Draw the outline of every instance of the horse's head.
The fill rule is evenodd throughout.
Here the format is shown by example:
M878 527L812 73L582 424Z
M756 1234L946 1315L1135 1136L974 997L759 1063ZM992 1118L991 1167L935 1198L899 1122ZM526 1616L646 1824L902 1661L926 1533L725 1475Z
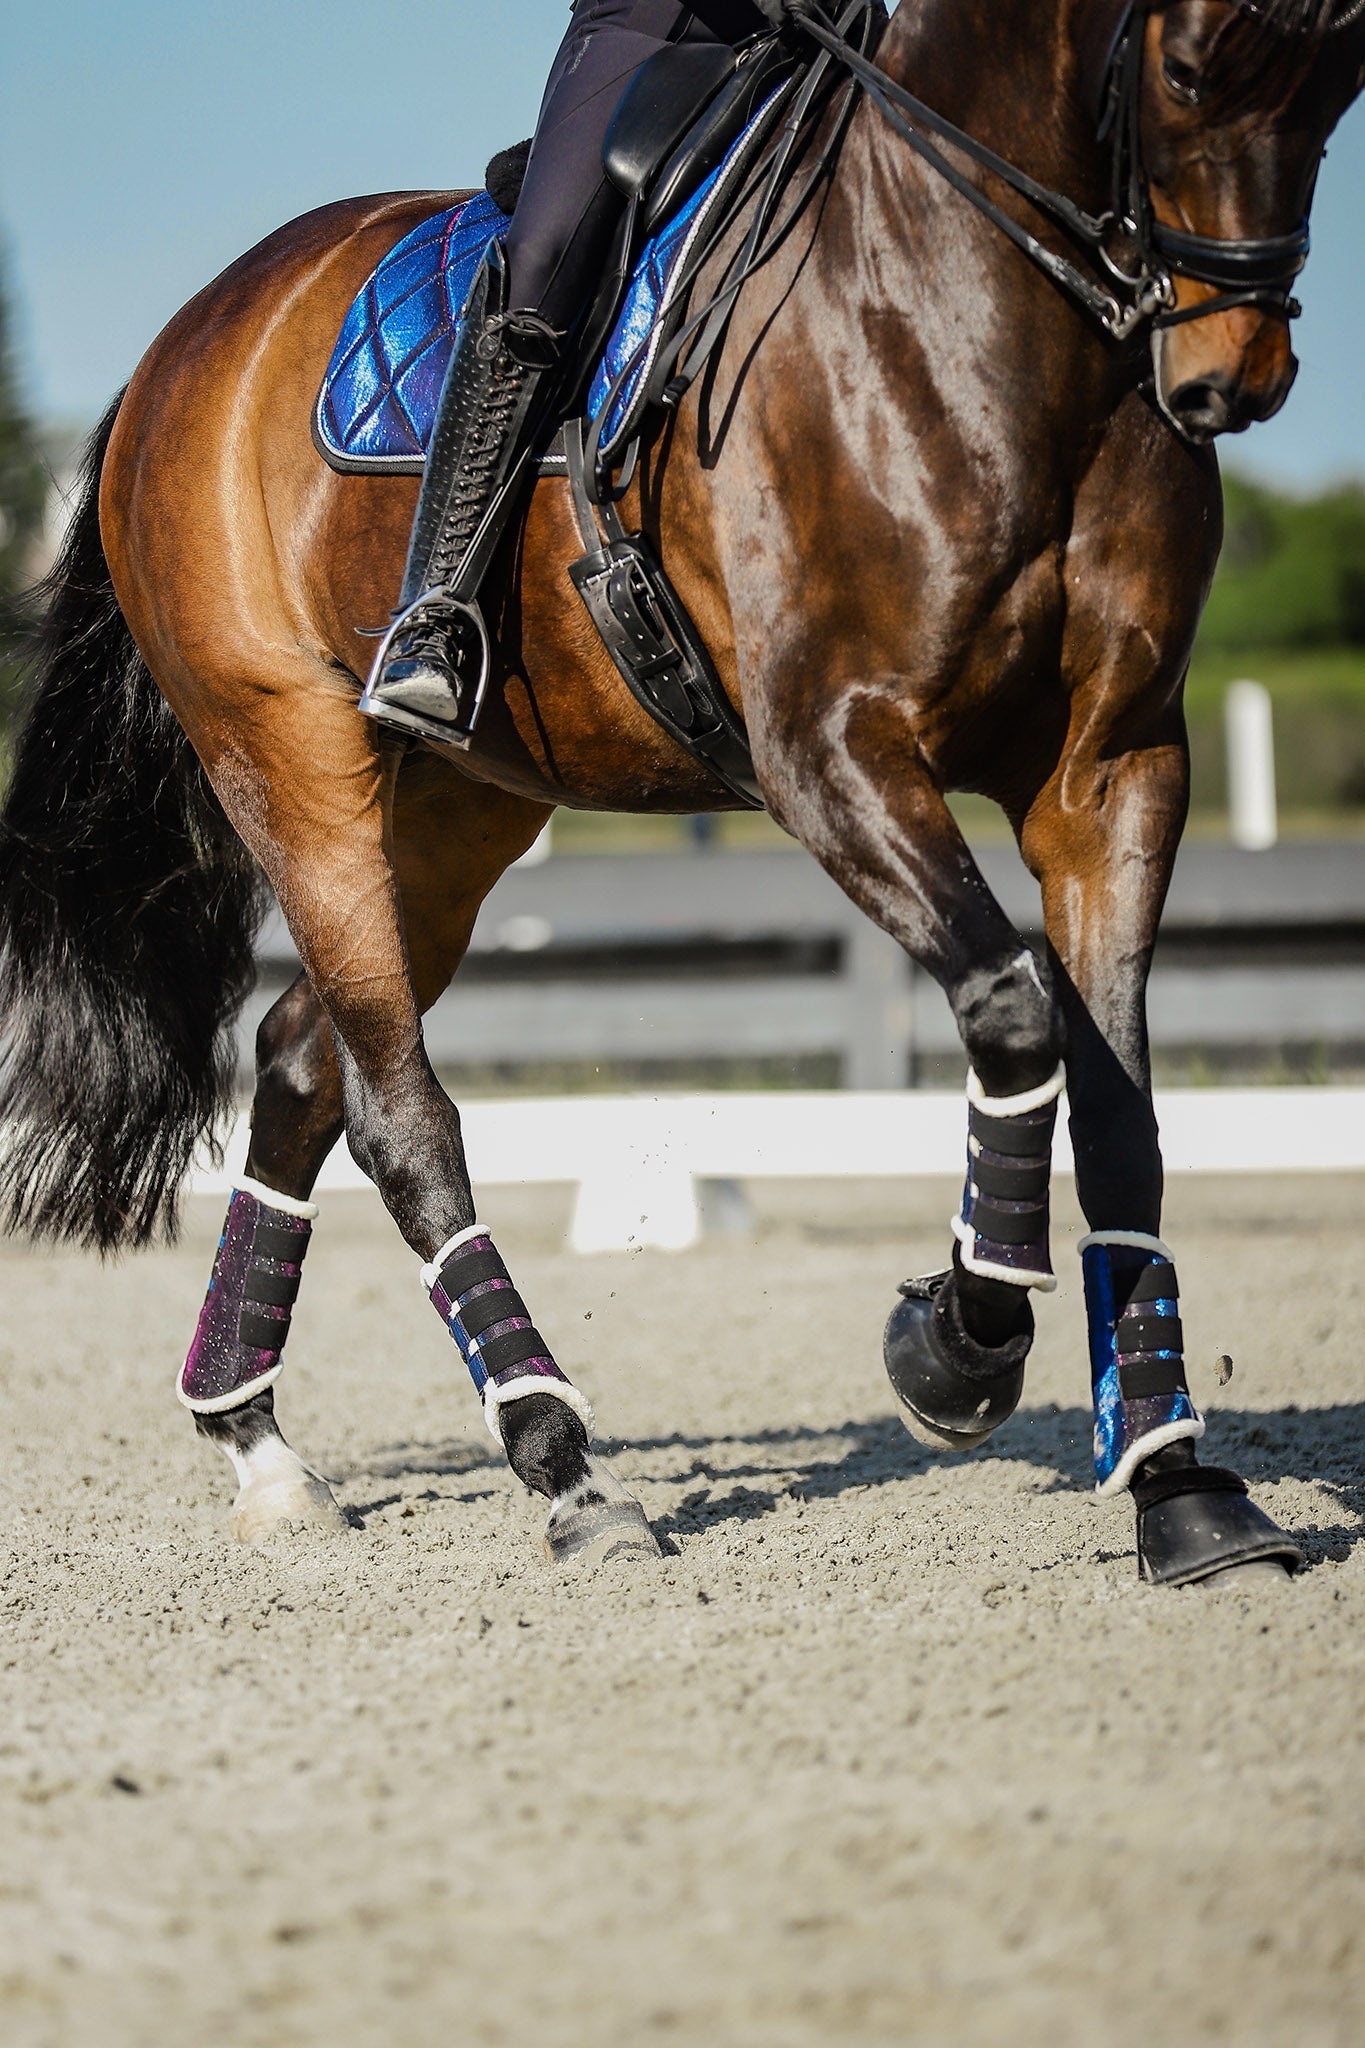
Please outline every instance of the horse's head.
M1157 399L1178 430L1197 443L1268 418L1284 404L1297 370L1288 327L1288 290L1307 249L1306 222L1324 146L1337 121L1365 84L1365 0L1169 0L1138 11L1132 33L1142 36L1136 121L1158 253L1173 276L1175 321L1157 327L1154 346Z

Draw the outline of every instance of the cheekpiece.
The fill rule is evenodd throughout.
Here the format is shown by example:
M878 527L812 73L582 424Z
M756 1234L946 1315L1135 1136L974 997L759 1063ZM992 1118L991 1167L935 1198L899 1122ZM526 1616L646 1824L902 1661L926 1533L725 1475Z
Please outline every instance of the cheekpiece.
M177 1397L191 1411L204 1414L224 1412L243 1405L277 1380L317 1207L279 1195L253 1181L244 1181L232 1193L207 1293L192 1345L177 1380Z
M537 1393L550 1394L573 1408L590 1431L594 1425L590 1404L563 1374L533 1322L487 1229L476 1225L452 1238L421 1271L423 1284L456 1343L480 1397L490 1432L501 1443L497 1411L510 1401Z
M961 1214L952 1220L962 1266L974 1275L1047 1292L1057 1287L1051 1263L1049 1192L1053 1138L1059 1097L1066 1082L1061 1066L1049 1080L1034 1090L1006 1098L987 1098L974 1071L968 1075L969 1126L967 1171Z
M1166 1445L1203 1436L1205 1424L1194 1407L1186 1382L1177 1277L1169 1249L1158 1239L1139 1233L1093 1233L1080 1244L1089 1332L1094 1410L1094 1451L1097 1493L1110 1496L1130 1485L1138 1466Z

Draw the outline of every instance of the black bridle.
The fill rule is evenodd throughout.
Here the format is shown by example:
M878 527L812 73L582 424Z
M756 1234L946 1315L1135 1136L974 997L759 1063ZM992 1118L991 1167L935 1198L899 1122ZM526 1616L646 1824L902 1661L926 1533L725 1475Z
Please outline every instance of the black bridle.
M1157 0L1127 0L1104 60L1098 139L1111 145L1111 201L1107 210L1095 215L1024 173L886 76L824 14L817 0L791 0L790 9L810 36L856 79L896 133L1057 285L1086 309L1112 339L1125 342L1146 322L1158 330L1251 304L1290 320L1300 311L1290 292L1309 255L1308 220L1287 235L1240 240L1204 236L1170 228L1156 218L1141 154L1141 113L1146 19ZM936 146L934 136L1007 184L1090 252L1108 282L1100 282L1071 258L1052 250L1010 216ZM1183 309L1174 301L1177 276L1215 287L1215 295ZM1355 18L1364 0L1333 26Z

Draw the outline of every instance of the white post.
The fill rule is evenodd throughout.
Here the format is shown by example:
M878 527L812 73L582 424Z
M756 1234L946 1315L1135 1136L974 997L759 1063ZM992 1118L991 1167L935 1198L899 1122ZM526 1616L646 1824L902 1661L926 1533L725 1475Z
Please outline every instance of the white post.
M1228 686L1225 699L1225 714L1230 832L1233 843L1244 850L1267 850L1276 844L1278 833L1271 695L1261 683L1241 679Z

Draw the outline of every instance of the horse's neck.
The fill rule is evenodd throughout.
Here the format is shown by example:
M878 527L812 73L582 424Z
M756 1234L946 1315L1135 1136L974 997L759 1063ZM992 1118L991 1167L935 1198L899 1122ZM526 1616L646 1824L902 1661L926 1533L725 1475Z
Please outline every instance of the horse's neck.
M1112 0L902 0L880 45L878 62L893 79L1035 179L1084 203L1099 206L1104 200L1102 165L1083 98L1082 55L1097 18L1113 14Z
M1112 352L1096 351L1094 332L1059 288L1044 279L993 225L924 165L865 97L846 137L821 235L825 259L795 291L808 294L810 346L836 362L845 353L849 329L905 321L946 376L968 333L977 369L1002 390L1018 390L1019 404L1009 408L1017 430L1081 452L1116 405L1128 374ZM1090 208L1104 205L1105 170L1081 84L1078 43L1098 0L903 0L883 40L878 60L889 75L968 133L1047 186ZM865 354L863 381L880 384L890 408L917 406L924 394L905 374L903 350L890 346ZM1062 238L1025 202L989 180L990 195L1045 242L1056 246Z

